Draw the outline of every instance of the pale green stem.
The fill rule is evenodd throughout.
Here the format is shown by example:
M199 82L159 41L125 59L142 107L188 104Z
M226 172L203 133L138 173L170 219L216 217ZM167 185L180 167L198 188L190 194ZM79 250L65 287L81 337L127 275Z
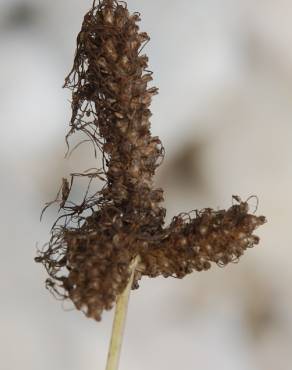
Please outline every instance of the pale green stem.
M114 319L110 344L107 361L106 370L118 370L121 349L124 331L127 312L130 293L136 268L139 261L139 257L136 257L132 263L130 269L131 271L131 275L127 285L124 291L117 299Z

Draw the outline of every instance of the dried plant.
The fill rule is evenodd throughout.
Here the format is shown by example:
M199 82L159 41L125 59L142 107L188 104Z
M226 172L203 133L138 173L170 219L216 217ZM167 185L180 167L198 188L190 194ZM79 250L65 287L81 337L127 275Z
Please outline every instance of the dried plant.
M89 317L99 320L104 309L111 309L128 284L131 273L130 264L136 258L137 262L132 287L137 289L139 279L143 276L154 277L158 276L182 278L193 271L209 270L212 262L220 266L237 261L245 250L259 243L259 238L253 234L254 230L265 222L265 218L249 213L248 201L241 201L239 197L234 197L235 203L227 210L215 211L209 208L175 216L169 226L164 226L166 210L161 206L164 190L153 187L153 177L164 156L164 150L159 138L150 135L150 104L153 95L157 94L157 88L148 86L153 74L147 68L149 59L141 51L149 39L148 34L139 31L138 23L140 18L138 13L130 14L125 3L111 0L93 2L93 8L85 15L81 31L77 39L77 48L73 67L64 85L72 91L72 116L67 141L74 132L81 131L102 154L102 169L72 175L71 184L65 179L57 199L63 212L53 227L50 241L35 260L44 264L50 276L46 285L62 298L72 300L77 309L81 310ZM74 179L79 176L88 177L89 185L96 178L104 180L104 187L93 195L86 194L81 204L73 204L70 200L70 192Z

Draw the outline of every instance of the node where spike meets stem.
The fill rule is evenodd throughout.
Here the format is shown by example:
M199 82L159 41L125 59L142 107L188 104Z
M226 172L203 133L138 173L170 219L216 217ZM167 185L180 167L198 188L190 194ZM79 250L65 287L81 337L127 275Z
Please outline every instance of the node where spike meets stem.
M128 306L129 298L134 276L135 270L140 258L137 256L134 260L130 267L131 275L128 283L124 291L117 299L114 319L110 344L107 361L106 370L118 370L121 349L126 318Z

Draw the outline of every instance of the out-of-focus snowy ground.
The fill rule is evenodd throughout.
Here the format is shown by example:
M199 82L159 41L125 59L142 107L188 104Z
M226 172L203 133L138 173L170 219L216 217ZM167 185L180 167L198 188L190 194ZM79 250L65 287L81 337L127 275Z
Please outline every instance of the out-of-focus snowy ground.
M229 207L232 193L245 198L253 194L260 196L259 213L266 215L269 221L259 232L262 239L260 247L248 252L239 264L222 269L215 267L208 273L195 273L182 281L171 279L142 280L141 288L132 294L120 369L203 370L290 370L292 360L292 271L291 267L292 145L292 2L287 0L226 0L138 1L130 0L129 9L143 13L142 27L153 37L147 48L156 84L161 89L153 104L152 132L162 138L168 154L156 180L164 188L169 219L179 212L204 207ZM0 97L1 131L0 159L1 179L0 204L1 208L0 311L0 368L4 370L54 370L104 369L113 313L106 313L101 324L86 319L77 311L65 312L44 288L45 271L33 262L37 240L40 245L48 240L50 226L56 216L53 209L47 212L43 224L39 223L40 210L45 202L54 198L62 176L88 168L94 163L91 148L81 147L69 161L63 160L66 149L64 139L70 115L69 93L61 89L64 77L71 67L76 38L84 13L90 6L90 1L0 0Z

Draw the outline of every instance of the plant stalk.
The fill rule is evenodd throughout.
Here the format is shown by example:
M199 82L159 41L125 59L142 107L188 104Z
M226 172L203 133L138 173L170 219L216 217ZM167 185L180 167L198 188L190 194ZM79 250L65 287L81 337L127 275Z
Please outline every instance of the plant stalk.
M122 343L128 306L129 298L134 276L135 271L139 260L139 255L133 261L130 268L131 272L130 278L126 287L124 291L117 299L113 324L110 345L107 360L106 370L118 370Z

